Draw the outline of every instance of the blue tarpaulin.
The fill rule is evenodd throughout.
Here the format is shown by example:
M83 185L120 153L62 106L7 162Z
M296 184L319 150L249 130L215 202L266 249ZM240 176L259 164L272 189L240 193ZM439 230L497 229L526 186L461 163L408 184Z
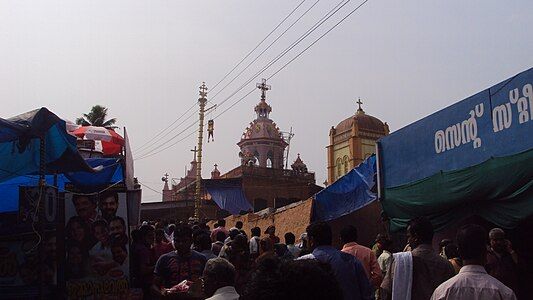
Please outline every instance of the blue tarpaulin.
M65 126L65 122L45 108L42 108L7 119L0 118L0 182L23 175L34 174L38 174L40 167L40 139L44 137L45 145L45 170L47 174L80 171L92 172L93 171L84 161L77 150L76 143L76 138L67 133Z
M219 180L215 179L207 180L203 180L204 186L215 202L220 208L225 210L234 215L239 215L242 211L247 212L253 210L251 205L246 198L242 188L241 178L237 179L223 179Z
M65 191L65 184L71 183L75 185L77 189L87 193L97 192L104 186L122 181L123 179L123 171L121 163L117 159L111 158L91 158L86 160L87 164L92 167L103 166L102 170L98 172L78 172L63 174L58 174L56 180L58 190L61 192ZM0 201L0 213L13 212L17 211L19 207L19 186L37 186L39 182L39 176L35 175L25 175L16 177L0 183L0 193L2 196L2 201ZM47 185L54 186L54 175L48 175L45 177Z
M480 164L496 157L506 157L527 151L533 148L533 140L531 136L533 129L533 111L531 107L533 103L533 67L420 120L380 139L380 175L383 180L383 188L392 188L416 182L443 172L457 171Z
M377 196L371 190L375 183L374 177L376 173L376 161L375 154L367 159L358 166L326 188L315 195L313 205L313 212L312 221L329 221L351 213L355 211L377 199Z

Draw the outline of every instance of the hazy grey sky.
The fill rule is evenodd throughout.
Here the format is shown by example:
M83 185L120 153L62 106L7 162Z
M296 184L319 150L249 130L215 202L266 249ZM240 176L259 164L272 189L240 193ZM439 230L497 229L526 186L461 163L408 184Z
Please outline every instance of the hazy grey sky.
M283 0L143 1L128 0L120 1L29 1L0 1L0 96L3 106L1 117L9 117L44 105L61 117L73 120L96 104L108 106L110 117L118 117L118 125L127 127L134 149L143 144L197 101L199 84L204 80L210 88L217 82L283 18L300 2ZM366 112L388 122L393 131L517 73L533 66L532 12L533 1L386 1L370 0L367 4L269 82L272 86L267 99L274 109L270 117L285 131L292 127L296 134L291 145L291 163L299 152L310 169L316 172L319 185L326 179L326 150L329 128L355 112L357 96L363 99ZM224 173L239 164L237 141L254 116L253 108L259 100L259 91L254 93L216 120L215 143L206 144L204 155L204 177L208 176L215 162ZM167 172L173 177L181 177L192 158L191 150L197 142L195 134L170 149L147 159L136 161L136 176L144 183L158 190L162 188L161 175ZM219 103L337 4L337 0L322 0L244 74L214 99L208 98L214 103ZM260 77L268 76L361 2L353 0L292 52ZM259 78L216 110L215 115L221 112L255 85ZM316 1L308 0L266 44ZM144 188L144 201L160 200L160 195ZM192 118L166 137L171 137L193 122Z

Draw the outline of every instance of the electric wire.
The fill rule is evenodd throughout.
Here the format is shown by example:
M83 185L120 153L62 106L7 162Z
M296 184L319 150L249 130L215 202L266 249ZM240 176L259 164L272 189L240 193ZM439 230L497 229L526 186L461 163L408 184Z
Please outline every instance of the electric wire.
M275 63L278 61L300 43L312 33L317 29L325 22L334 15L347 4L352 0L342 0L310 28L295 41L277 56L268 63L251 77L235 91L218 104L219 107L223 104L254 80L261 74L268 69Z
M245 68L243 69L235 76L221 89L211 97L212 101L214 99L241 75L255 62L268 50L288 31L308 13L312 8L316 6L320 0L317 0L305 11L276 38L251 61L247 64Z
M244 58L239 61L228 73L211 88L212 91L215 90L218 85L222 82L243 62L269 37L291 16L306 0L303 0L279 23L278 24L273 30L268 33L266 37L261 40L251 51L246 54Z
M345 1L344 0L340 2L331 10L320 20L316 23L294 43L258 72L244 84L235 92L221 102L219 106L228 100L234 95L241 90L248 84L256 78L263 72L265 71L295 46L320 26L343 7L352 0ZM306 51L313 45L315 44L326 35L334 28L336 27L350 15L356 11L354 10L347 16L340 21L327 31L310 45L303 50L287 63L280 68L272 75L267 78L270 79L276 75L293 61L300 56ZM217 115L214 119L216 119L239 103L255 90L254 88L243 97L242 97L237 100L227 108ZM356 9L361 6L369 0L366 0L359 6Z
M218 107L230 99L252 81L269 68L302 41L318 28L347 4L352 0L344 0L339 3L308 30L298 39L264 67L248 80L238 89L217 105ZM354 13L370 0L365 0L346 15L329 29L321 35L314 41L276 71L267 78L271 79L313 46ZM255 87L246 94L237 100L228 107L214 117L213 119L217 119L236 105L243 100L255 90ZM187 136L156 152L145 155L135 160L138 160L153 156L171 147L184 140L196 132L194 131ZM197 121L188 127L183 132L200 121ZM163 145L169 142L170 140L163 144Z
M186 118L184 119L179 123L172 129L161 136L157 139L150 145L149 145L142 150L138 149L135 152L135 154L139 154L139 152L143 155L147 154L159 148L169 142L167 141L166 141L159 145L155 144L161 141L182 125L193 117L198 111L198 109L191 114ZM178 133L168 140L171 140L175 138L181 134L182 133ZM196 106L196 102L193 106L193 107ZM142 154L142 152L146 153ZM154 140L153 137L152 140Z

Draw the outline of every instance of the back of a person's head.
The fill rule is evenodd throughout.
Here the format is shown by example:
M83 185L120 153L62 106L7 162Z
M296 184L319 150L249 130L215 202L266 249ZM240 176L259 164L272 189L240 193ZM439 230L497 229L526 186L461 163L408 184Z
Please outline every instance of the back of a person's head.
M439 243L439 249L441 249L454 242L450 239L442 239Z
M457 234L456 238L458 247L459 255L463 260L478 259L483 259L486 253L487 249L487 234L486 230L482 227L478 225L473 224L469 224L460 228Z
M236 236L235 236L231 244L232 248L234 248L240 251L247 250L249 251L248 242L247 238L241 234L240 234Z
M216 257L218 258L213 258L208 260L205 265L204 271L204 275L209 277L220 285L220 287L227 286L232 286L234 285L236 273L235 268L230 262L223 258Z
M317 222L309 225L306 230L309 239L314 241L314 246L331 245L332 243L332 231L330 225L325 222Z
M240 234L240 231L238 229L234 228L229 231L229 236L232 241L236 236Z
M174 237L187 237L192 238L193 231L192 230L190 226L183 224L177 225L174 231Z
M282 263L280 270L282 287L287 299L342 299L342 291L329 265L320 262L316 260L290 260Z
M294 234L292 232L288 232L284 234L285 243L286 245L290 245L294 244L296 239Z
M314 260L288 260L284 261L275 256L266 256L258 258L257 267L250 277L250 279L247 283L242 299L256 299L260 300L267 299L342 299L342 292L329 266L318 261Z
M215 237L216 241L223 242L224 242L227 237L225 232L221 231L219 231L217 232Z
M146 234L155 230L153 226L151 225L142 225L139 227L139 231L142 237L144 237Z
M452 242L444 247L444 253L448 259L457 258L459 257L458 246Z
M243 222L241 221L237 221L235 225L236 228L241 229L243 228Z
M259 227L255 227L251 229L251 232L252 236L256 236L259 237L261 234L261 229Z
M218 223L219 227L224 227L226 226L226 222L225 219L222 219L218 220Z
M159 242L163 241L164 237L164 233L163 229L156 229L155 232L155 239L158 243Z
M142 234L140 230L139 229L135 229L131 231L131 235L132 243L140 243L142 239Z
M340 233L340 237L343 244L349 243L352 242L356 242L358 238L358 233L356 227L352 225L348 225L341 229Z
M261 241L259 242L261 251L264 252L272 251L274 246L272 241L273 240L268 237L265 237L259 240Z
M250 275L245 287L243 295L241 295L241 299L248 300L284 299L281 281L281 275L279 270L281 261L277 256L268 255L266 256L261 256L257 259L257 263L256 267Z
M211 241L211 239L209 235L205 233L201 234L197 237L197 242L200 248L199 250L202 251L206 250L210 250L212 246Z
M391 240L387 237L383 237L380 241L383 250L391 251L392 249L393 244Z
M423 217L418 217L413 219L409 221L408 225L408 229L411 235L417 237L419 243L424 244L431 244L433 239L434 231L432 224L428 218L421 216Z

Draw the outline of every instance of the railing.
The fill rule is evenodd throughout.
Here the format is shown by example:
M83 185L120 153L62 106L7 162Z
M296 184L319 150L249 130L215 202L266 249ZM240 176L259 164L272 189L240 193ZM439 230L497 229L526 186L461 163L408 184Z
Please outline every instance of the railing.
M295 170L281 169L266 168L255 166L240 166L230 171L223 176L225 178L231 178L240 177L244 175L256 176L261 177L275 177L296 178L300 178L312 181L316 180L315 179L315 172L310 172L304 173L293 171Z

